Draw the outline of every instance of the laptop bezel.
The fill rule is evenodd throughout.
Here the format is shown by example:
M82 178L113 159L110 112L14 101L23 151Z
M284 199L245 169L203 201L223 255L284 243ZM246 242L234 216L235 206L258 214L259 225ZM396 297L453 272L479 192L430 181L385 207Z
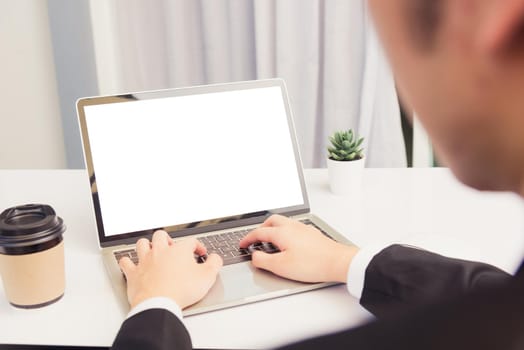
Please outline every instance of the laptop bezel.
M272 79L248 81L220 84L205 85L190 87L128 93L115 95L88 97L78 99L76 105L79 125L82 142L84 158L89 178L93 208L99 240L100 247L108 247L118 245L135 243L138 238L145 237L150 238L156 230L162 229L177 237L183 237L202 233L255 224L263 222L266 218L273 214L280 214L288 216L309 213L310 209L304 178L301 158L295 131L293 116L285 83L282 79ZM201 94L263 88L268 87L280 87L288 123L288 129L291 138L299 180L304 201L303 205L271 209L261 212L240 214L223 218L216 218L198 222L160 227L108 236L105 233L96 183L96 171L94 167L92 158L85 112L84 108L88 106L115 103L125 103L131 101Z

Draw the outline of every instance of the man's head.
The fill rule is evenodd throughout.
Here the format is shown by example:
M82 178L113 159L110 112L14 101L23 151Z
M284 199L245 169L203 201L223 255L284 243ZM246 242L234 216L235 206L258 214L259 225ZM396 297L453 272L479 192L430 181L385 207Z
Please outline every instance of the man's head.
M392 64L401 96L405 103L414 109L431 137L436 151L442 161L449 166L461 181L478 189L512 190L524 194L524 0L399 0L395 1L369 0L369 4L378 31Z

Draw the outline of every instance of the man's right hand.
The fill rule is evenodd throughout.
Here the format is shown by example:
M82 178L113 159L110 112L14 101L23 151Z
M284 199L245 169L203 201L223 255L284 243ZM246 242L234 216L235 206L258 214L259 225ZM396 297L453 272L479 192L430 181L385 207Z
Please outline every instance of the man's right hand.
M269 254L256 250L252 255L252 262L254 266L270 271L282 277L304 282L346 282L348 270L353 257L358 251L357 247L338 243L325 236L315 228L279 215L274 215L269 218L258 228L250 232L240 243L240 248L247 248L250 244L258 242L270 242L279 248L279 253Z

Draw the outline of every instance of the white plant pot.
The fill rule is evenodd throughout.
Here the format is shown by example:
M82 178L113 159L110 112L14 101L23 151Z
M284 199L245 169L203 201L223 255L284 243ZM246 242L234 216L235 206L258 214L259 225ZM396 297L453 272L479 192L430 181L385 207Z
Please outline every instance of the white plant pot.
M352 161L336 161L328 158L327 160L330 188L333 193L339 195L358 195L360 192L362 183L362 179L364 170L365 158Z

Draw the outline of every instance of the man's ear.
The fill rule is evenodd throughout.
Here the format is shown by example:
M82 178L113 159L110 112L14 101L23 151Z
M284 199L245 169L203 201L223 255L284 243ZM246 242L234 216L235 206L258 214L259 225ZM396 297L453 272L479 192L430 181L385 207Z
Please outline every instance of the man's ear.
M521 40L520 45L522 45L523 38L517 38L518 35L523 35L524 23L524 0L491 0L489 9L483 19L478 35L477 42L481 50L487 53L498 53L510 49L517 39Z

